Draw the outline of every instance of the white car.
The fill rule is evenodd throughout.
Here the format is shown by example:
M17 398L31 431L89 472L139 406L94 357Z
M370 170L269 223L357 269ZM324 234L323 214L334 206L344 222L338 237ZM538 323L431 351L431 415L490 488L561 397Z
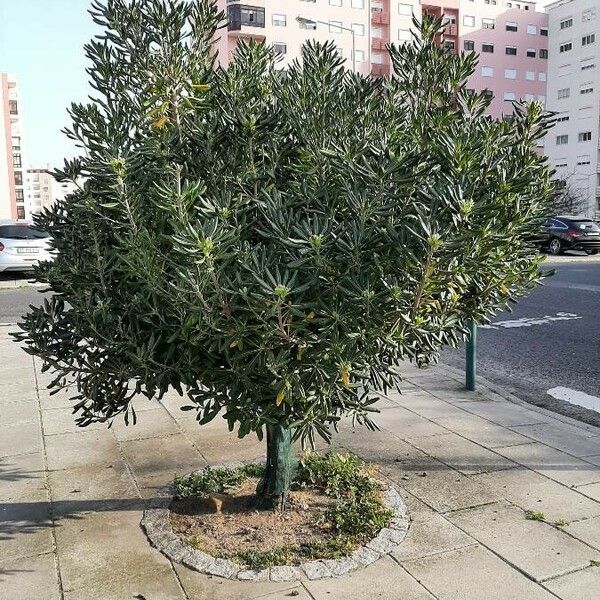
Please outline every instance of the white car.
M0 220L0 273L12 271L31 271L39 262L53 260L54 254L50 246L50 235L36 228L29 223L16 221Z

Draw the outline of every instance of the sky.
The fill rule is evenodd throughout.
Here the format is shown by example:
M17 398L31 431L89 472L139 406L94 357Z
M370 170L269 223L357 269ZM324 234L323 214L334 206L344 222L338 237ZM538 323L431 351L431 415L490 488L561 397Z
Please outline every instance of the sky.
M60 130L70 123L66 110L72 101L85 101L90 90L87 84L88 77L85 71L87 63L83 53L83 44L93 36L95 27L87 11L89 0L0 0L0 72L7 72L16 76L20 87L20 101L23 117L23 142L27 166L43 167L49 164L53 167L62 166L64 158L74 156L77 152L73 145ZM542 0L538 5L543 6L552 0Z
M83 44L93 36L95 27L87 11L89 0L0 0L0 72L8 72L16 77L20 88L20 104L23 117L22 133L25 159L27 167L61 166L65 157L71 157L78 152L73 145L60 130L69 124L69 118L66 110L72 101L85 101L90 89L87 84L88 77L84 70L87 64L83 51Z

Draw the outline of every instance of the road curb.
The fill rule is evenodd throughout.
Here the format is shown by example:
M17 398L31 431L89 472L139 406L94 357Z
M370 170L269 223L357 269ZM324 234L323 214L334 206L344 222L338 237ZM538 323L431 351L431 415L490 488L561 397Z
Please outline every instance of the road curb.
M7 289L11 290L16 289L22 288L37 287L41 287L45 285L44 283L32 281L24 280L0 280L0 290Z

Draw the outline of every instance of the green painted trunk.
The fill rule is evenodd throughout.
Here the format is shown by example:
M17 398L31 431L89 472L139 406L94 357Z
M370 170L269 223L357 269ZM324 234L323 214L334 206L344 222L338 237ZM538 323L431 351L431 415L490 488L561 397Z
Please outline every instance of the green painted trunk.
M293 474L295 463L292 446L292 429L281 424L266 426L267 450L267 456L266 471L257 488L257 501L259 507L267 509L275 509L284 510Z

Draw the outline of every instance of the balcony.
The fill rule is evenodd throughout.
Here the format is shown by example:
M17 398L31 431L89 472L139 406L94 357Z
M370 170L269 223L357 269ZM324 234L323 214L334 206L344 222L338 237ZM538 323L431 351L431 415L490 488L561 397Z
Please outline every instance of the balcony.
M383 63L381 64L371 64L371 75L376 76L389 76L390 72L390 64Z
M390 19L389 12L371 12L371 20L372 24L377 25L389 25Z
M381 38L372 38L371 45L372 50L381 51L385 50L386 48L387 41L385 39Z
M446 36L450 36L454 37L458 36L458 26L455 24L447 24L444 30L444 35Z
M256 37L265 38L265 11L264 7L243 5L230 5L228 8L228 30L230 34L240 34L250 37Z

